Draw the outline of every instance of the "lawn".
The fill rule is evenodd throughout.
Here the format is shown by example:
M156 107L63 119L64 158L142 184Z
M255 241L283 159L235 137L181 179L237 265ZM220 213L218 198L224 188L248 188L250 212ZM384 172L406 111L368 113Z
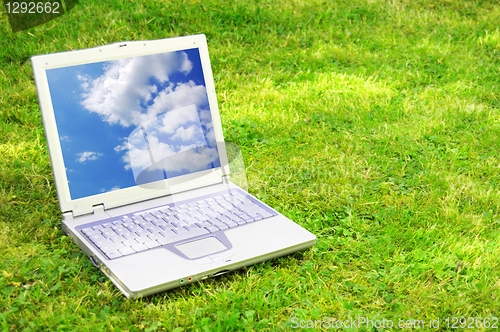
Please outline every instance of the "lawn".
M291 330L297 327L343 327L347 330L408 327L441 330L474 326L500 326L500 27L500 6L497 1L365 0L340 1L316 0L257 0L111 1L80 1L71 11L45 24L13 33L4 10L0 15L0 326L3 331L102 330L131 331L230 331ZM249 191L318 236L316 247L186 287L137 300L126 300L60 229L60 214L29 57L33 55L91 47L126 40L148 40L199 33L207 35L225 138L240 147L245 161Z

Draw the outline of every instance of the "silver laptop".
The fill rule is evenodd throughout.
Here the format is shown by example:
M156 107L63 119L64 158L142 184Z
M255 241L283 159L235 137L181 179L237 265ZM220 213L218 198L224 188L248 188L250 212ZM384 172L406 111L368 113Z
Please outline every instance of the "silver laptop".
M205 35L196 35L162 40L126 42L89 49L32 57L32 63L63 221L62 228L127 297L145 296L198 281L262 261L294 252L315 245L315 236L231 182L228 155L223 135Z

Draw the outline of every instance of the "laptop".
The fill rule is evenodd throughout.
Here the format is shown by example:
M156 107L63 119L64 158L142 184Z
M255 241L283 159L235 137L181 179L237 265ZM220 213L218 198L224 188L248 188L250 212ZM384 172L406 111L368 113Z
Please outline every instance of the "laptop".
M230 162L223 134L205 35L195 35L161 40L124 42L88 49L32 57L32 64L62 217L62 228L126 297L132 298L145 296L195 282L313 246L316 240L314 235L230 181Z

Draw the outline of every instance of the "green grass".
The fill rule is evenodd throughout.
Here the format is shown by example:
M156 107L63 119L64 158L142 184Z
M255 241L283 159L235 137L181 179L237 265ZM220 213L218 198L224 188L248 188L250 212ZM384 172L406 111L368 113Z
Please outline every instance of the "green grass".
M367 0L342 1L266 0L224 2L213 0L127 2L115 0L103 2L82 1L66 15L30 30L12 33L4 12L0 18L0 325L4 331L78 330L157 331L277 330L292 329L294 321L361 318L398 321L441 319L441 329L446 329L444 318L500 316L500 28L500 6L495 1ZM124 40L155 39L199 33L207 35L226 140L242 147L250 191L318 236L317 246L309 250L244 269L228 275L139 300L126 300L60 230L60 214L29 59L31 55L91 47Z

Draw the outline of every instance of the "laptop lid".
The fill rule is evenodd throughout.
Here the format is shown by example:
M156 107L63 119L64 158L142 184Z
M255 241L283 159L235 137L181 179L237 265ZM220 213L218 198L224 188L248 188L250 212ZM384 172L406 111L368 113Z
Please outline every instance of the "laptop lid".
M125 42L89 49L31 57L61 211L72 212L74 216L92 212L95 205L103 205L106 209L221 182L229 171L205 35L196 35L162 40Z

